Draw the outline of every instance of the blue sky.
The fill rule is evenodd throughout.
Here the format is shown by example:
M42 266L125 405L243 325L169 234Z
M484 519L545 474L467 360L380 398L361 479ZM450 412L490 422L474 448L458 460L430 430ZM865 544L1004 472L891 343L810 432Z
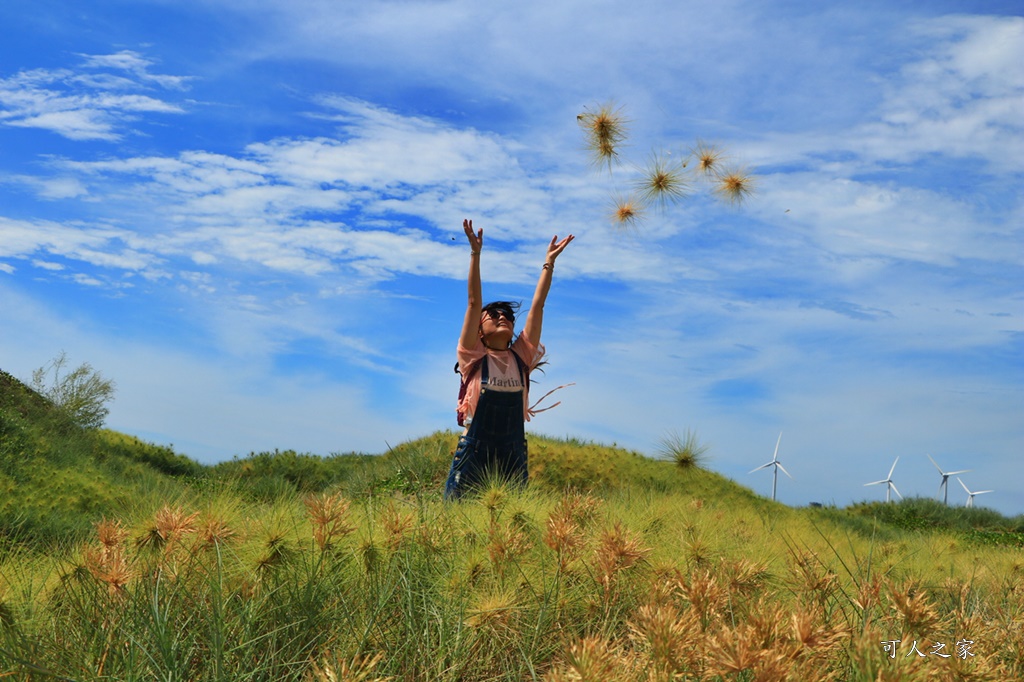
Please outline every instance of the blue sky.
M454 426L454 349L464 308L468 248L460 226L464 216L485 229L484 296L529 301L551 235L578 236L559 261L543 328L550 364L536 389L576 382L557 394L563 404L531 422L533 432L613 443L653 455L664 436L692 428L710 448L710 467L768 496L772 476L747 472L769 460L781 431L780 459L794 478L779 481L779 500L796 505L885 498L881 480L899 455L893 479L903 495L935 495L940 479L927 454L947 470L969 468L962 478L971 490L995 489L976 501L1009 514L1024 513L1024 201L1024 18L1015 2L612 2L564 0L501 5L468 1L345 3L322 0L14 1L0 8L0 368L23 378L64 350L73 364L88 362L118 384L107 425L210 462L277 447L316 453L382 452L391 444ZM757 176L757 195L737 208L700 191L624 233L610 222L612 197L629 189L644 161L657 152L683 158L698 139L718 145ZM575 116L611 101L630 119L628 143L612 173L591 166ZM967 494L953 481L950 503L963 504Z

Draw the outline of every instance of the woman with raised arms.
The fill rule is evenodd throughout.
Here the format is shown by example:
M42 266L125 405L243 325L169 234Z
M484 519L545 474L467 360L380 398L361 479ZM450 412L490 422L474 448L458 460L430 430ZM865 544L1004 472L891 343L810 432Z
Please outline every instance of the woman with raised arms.
M471 249L468 282L468 301L457 351L458 361L456 368L463 376L457 409L459 425L465 427L454 455L444 494L446 499L458 499L468 490L477 487L489 477L496 477L517 485L525 485L528 479L527 448L524 425L533 412L529 406L530 372L540 364L545 352L541 339L544 307L552 281L556 259L574 238L571 234L560 241L556 234L549 244L531 305L521 332L515 335L515 314L519 306L515 302L497 301L482 306L480 264L483 242L483 229L474 232L471 220L464 220L463 226Z

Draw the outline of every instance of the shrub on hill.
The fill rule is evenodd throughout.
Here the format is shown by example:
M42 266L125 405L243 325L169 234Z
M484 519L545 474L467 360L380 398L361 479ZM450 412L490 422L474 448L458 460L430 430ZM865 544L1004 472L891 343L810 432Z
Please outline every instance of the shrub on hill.
M51 542L89 532L93 523L103 516L118 513L148 495L180 495L185 488L179 479L203 475L204 467L164 447L150 444L110 431L85 428L78 424L65 412L8 373L0 371L0 536L19 541Z

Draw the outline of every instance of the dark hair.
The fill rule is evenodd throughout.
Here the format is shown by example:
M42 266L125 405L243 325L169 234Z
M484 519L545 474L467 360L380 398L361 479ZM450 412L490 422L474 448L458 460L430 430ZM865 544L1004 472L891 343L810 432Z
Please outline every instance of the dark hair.
M502 312L513 326L515 322L515 313L519 310L521 303L513 301L495 301L487 304L482 307L482 315L487 313L491 310L497 310Z

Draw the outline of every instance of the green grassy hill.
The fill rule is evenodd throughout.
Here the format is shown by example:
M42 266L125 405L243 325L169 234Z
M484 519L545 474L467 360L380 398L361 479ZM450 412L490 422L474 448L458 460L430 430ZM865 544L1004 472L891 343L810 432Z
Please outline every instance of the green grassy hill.
M187 478L204 475L204 467L166 447L147 443L113 431L80 428L50 403L11 375L0 370L0 537L57 537L88 532L99 517L124 512L141 497L152 495L172 497L182 494Z
M254 453L207 467L165 446L153 444L108 429L92 430L78 427L44 398L12 376L0 370L0 537L44 538L81 537L103 516L117 516L173 500L196 499L213 490L231 489L250 501L270 502L282 496L336 490L353 497L398 493L428 497L440 494L457 435L444 430L397 446L379 455L352 453L324 457L290 450ZM1023 544L1024 516L1008 519L988 509L951 508L928 500L906 500L899 504L863 503L844 509L792 509L771 501L722 476L699 467L682 467L615 447L577 440L530 436L531 482L549 490L580 489L603 495L634 497L683 492L690 498L743 517L798 517L826 519L828 523L865 533L918 529L949 529L996 543Z
M288 450L256 453L211 466L117 432L81 429L16 379L0 372L0 675L19 679L334 680L809 680L1020 679L1024 672L1024 583L1023 518L1008 519L985 509L949 508L926 499L838 508L791 508L765 498L713 472L581 440L530 436L531 485L524 491L493 487L458 504L444 503L440 493L457 435L446 430L398 445L379 455L343 454L321 457ZM949 647L970 640L972 655L905 659L911 641ZM898 661L880 645L903 639Z

